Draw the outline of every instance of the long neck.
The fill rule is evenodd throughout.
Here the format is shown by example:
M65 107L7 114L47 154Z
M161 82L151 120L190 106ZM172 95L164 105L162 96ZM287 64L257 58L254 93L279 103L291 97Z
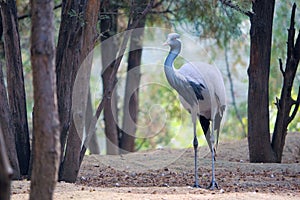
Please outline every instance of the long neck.
M164 69L166 77L171 86L175 88L177 84L176 84L178 80L176 72L173 66L174 61L178 55L180 51L180 49L174 50L172 48L168 55L165 61L164 65Z
M178 55L179 53L179 51L175 49L176 50L172 50L172 48L168 55L165 61L164 66L166 68L173 68L173 65L174 61Z

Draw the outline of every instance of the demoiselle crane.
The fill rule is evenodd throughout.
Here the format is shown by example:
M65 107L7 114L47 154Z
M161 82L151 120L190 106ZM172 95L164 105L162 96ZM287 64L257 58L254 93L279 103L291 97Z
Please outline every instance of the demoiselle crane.
M195 180L194 187L200 187L199 185L197 167L197 155L198 141L196 131L196 123L198 118L199 120L211 151L212 165L212 179L209 187L207 188L213 189L218 187L215 177L215 168L214 164L215 160L215 140L214 131L217 131L216 146L218 145L218 141L221 121L226 107L225 101L226 103L225 87L221 73L217 67L205 63L197 62L189 62L185 64L179 69L175 69L173 65L175 59L181 51L181 46L180 35L176 33L170 33L167 38L167 40L164 45L170 45L170 51L164 63L164 69L166 77L169 83L179 94L180 100L184 108L188 110L192 118L194 137L193 142L194 152Z

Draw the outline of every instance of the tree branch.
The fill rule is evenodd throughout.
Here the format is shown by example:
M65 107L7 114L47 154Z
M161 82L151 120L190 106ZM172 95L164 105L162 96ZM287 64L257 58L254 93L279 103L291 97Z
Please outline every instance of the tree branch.
M174 0L171 0L169 4L165 10L157 11L158 10L153 10L149 13L154 14L164 14L169 13L175 16L174 12L170 9L171 5L173 4ZM162 2L164 0L160 1Z
M294 48L295 49L294 56L296 60L300 60L300 31L299 31L296 41Z
M297 112L299 108L300 102L300 87L299 85L298 92L298 93L296 101L295 100L293 104L295 105L295 106L293 111L291 115L288 120L289 123L293 120L296 115Z
M294 27L295 23L295 17L296 5L295 2L292 8L292 12L290 22L290 26L288 30L288 34L287 51L287 57L288 61L287 62L291 61L290 60L290 59L294 59L294 45L295 29Z
M275 104L279 112L280 110L280 100L277 96L275 99L277 101L273 104Z
M237 5L232 3L232 1L230 0L219 0L222 4L231 8L251 18L254 14L253 12L242 9Z
M18 16L18 20L21 20L27 18L31 18L31 13L27 13L29 14L23 14L25 15ZM59 4L55 6L54 6L53 10L55 10L61 7L63 5L61 3Z
M156 8L160 6L160 4L161 6L164 1L165 0L163 0L160 1L154 4L152 8Z
M280 57L279 62L280 70L283 76L285 76L285 71L284 73L282 60Z

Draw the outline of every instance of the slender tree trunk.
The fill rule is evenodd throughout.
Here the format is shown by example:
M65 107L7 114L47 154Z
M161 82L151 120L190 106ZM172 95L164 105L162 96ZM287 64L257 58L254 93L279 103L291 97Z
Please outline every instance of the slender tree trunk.
M91 64L91 57L88 57L89 53L93 50L96 38L96 27L100 5L100 1L96 0L87 0L83 2L76 0L68 0L63 3L63 15L62 20L66 19L67 21L61 24L59 41L63 42L58 44L59 51L57 54L59 58L56 66L58 70L58 78L60 82L58 85L59 89L58 90L61 95L59 102L61 106L59 111L61 115L60 119L63 120L63 128L61 141L65 143L66 135L69 130L69 133L65 156L60 168L59 179L69 182L75 182L77 177L80 166L80 155L83 131L83 126L85 122L85 115L88 86L84 91L83 87L77 91L74 90L75 78L89 79L89 76ZM72 105L73 99L76 103L75 92L78 92L83 95L77 105ZM69 85L64 85L65 79L69 78L68 74L71 70L71 79L66 83ZM83 76L78 75L78 71L81 66L83 70ZM73 113L74 107L78 107L77 111ZM79 118L80 120L80 124L75 123ZM68 43L65 43L64 39L68 39Z
M275 161L275 157L270 142L269 113L269 92L268 88L270 65L272 30L274 8L275 0L261 0L259 1L253 1L253 12L255 13L251 18L251 27L250 36L251 40L250 53L250 64L248 70L249 81L248 98L248 139L250 158L250 162L271 162Z
M118 24L117 14L108 14L101 21L100 25L102 34L101 37L101 47L102 67L103 65L102 71L103 93L107 87L108 88L110 84L109 80L113 70L118 49L118 41L116 41L116 37L112 37L117 33L117 22ZM118 112L117 107L117 100L116 88L114 88L112 97L109 102L105 104L104 111L105 134L106 138L106 154L110 155L114 155L119 154L119 134L117 112ZM113 4L111 0L104 0L101 5L101 12L106 12L117 13L119 9Z
M244 125L242 118L238 109L238 106L236 102L234 90L234 86L231 74L229 63L228 52L228 48L226 42L224 45L225 65L226 64L227 75L230 87L230 92L232 100L232 105L234 108L236 115L237 118L241 126L242 130L242 135L245 139L247 136L245 123Z
M4 139L7 149L7 155L8 157L13 170L13 174L12 178L15 179L20 179L20 172L19 165L17 157L17 153L16 149L15 138L14 130L11 118L12 118L10 112L9 108L7 95L5 86L4 81L2 68L2 64L0 61L0 125L2 128Z
M112 98L105 104L104 109L104 120L105 126L106 146L106 154L109 155L115 155L119 154L119 134L117 112L118 112L117 107L117 99L116 88L113 92ZM109 87L110 83L109 84L110 76L111 72L112 74L112 70L113 62L102 74L103 89L103 93L105 91L104 87L105 88ZM100 54L104 55L107 53L102 53Z
M65 146L70 126L71 117L72 97L72 93L74 80L80 65L78 60L79 58L81 46L80 45L79 39L81 36L82 28L79 21L79 17L80 16L76 17L76 13L81 13L83 9L81 4L79 0L63 0L62 2L61 21L58 42L56 50L56 65L57 85L58 103L58 107L59 117L61 125L61 134L60 138L61 142L61 161L63 161L64 154L65 150Z
M10 198L10 192L11 178L13 174L13 170L10 165L7 155L6 147L3 136L1 125L0 127L0 199L3 200L9 200Z
M91 92L89 87L88 93L88 97L86 111L85 124L86 136L88 133L88 129L90 126L91 122L93 119L93 109L92 105ZM96 130L94 130L94 132L92 134L91 139L88 146L91 154L100 154L100 148L97 135L96 134Z
M300 35L299 33L295 43L295 30L294 26L295 22L295 18L296 4L294 4L291 17L290 26L288 30L287 55L287 60L285 70L283 68L281 59L279 63L281 72L283 76L283 84L281 92L280 99L277 99L276 105L277 105L278 110L274 130L272 141L272 147L275 153L276 157L276 162L281 162L283 149L285 143L285 139L287 134L287 129L289 124L294 118L298 110L300 102L300 85L298 91L298 96L296 100L292 99L291 93L300 57ZM293 106L294 106L292 113L291 111Z
M137 25L136 29L132 32L130 43L130 48L128 60L128 64L126 81L124 102L123 121L121 138L120 145L121 151L122 153L133 152L135 151L135 136L137 128L138 117L139 105L139 88L141 76L140 68L142 55L143 42L144 30L146 19L144 18L139 21L138 27ZM134 20L139 17L139 14L135 16ZM136 3L142 3L137 1Z
M9 100L9 104L10 110L12 114L12 119L13 123L16 142L16 145L19 163L20 171L22 175L28 174L29 163L30 157L30 151L29 134L27 117L26 102L25 89L24 84L23 69L21 53L20 44L20 39L18 30L17 11L15 1L10 1L2 2L1 0L1 12L3 25L5 56L7 71L7 83Z
M33 131L34 129L35 140L33 146L34 155L31 178L30 196L30 200L39 199L49 200L53 199L53 195L58 175L60 153L59 128L59 122L56 89L56 81L54 61L55 52L54 37L54 17L53 13L54 1L42 0L31 0L32 27L31 32L31 59L33 75L34 99L34 116L33 120L34 124Z
M60 173L60 179L69 182L75 182L76 180L80 165L79 158L80 153L84 134L84 127L86 120L86 110L88 98L89 82L90 78L90 74L92 63L92 57L88 56L83 63L78 71L76 79L74 83L73 89L72 102L72 110L71 125L69 131L69 135L67 141L65 156L64 160L61 166Z

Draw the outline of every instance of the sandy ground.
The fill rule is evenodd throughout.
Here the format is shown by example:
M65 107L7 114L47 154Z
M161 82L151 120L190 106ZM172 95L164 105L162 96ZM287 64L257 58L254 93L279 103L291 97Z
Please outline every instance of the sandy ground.
M287 199L300 199L300 133L290 133L287 137L282 164L258 163L249 163L247 141L245 140L221 144L218 149L216 165L216 178L220 187L214 191L203 189L210 184L211 166L211 161L209 152L207 147L201 147L199 151L199 175L200 183L203 188L197 189L190 187L193 183L193 149L176 150L166 149L144 152L139 152L121 156L100 156L96 155L86 156L82 165L76 184L72 184L61 182L57 184L54 196L54 200L71 199L116 199L120 200L131 199L168 199L172 200L197 199L268 199L276 200ZM29 195L29 187L30 183L27 181L14 181L12 185L12 200L28 199Z

